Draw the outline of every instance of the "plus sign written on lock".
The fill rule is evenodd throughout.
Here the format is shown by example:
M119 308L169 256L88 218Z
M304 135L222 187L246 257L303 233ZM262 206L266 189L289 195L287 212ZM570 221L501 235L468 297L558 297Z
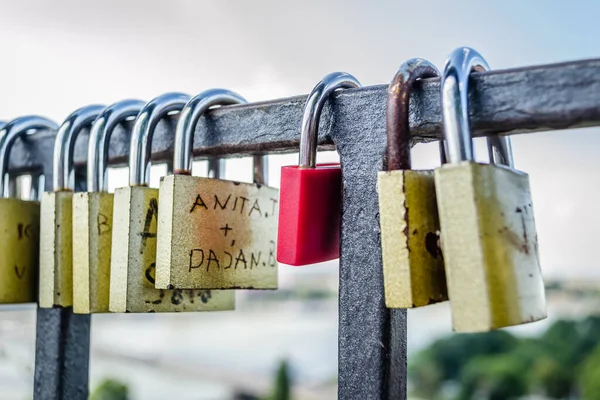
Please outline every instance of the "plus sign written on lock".
M277 287L276 236L279 193L277 189L251 184L204 178L175 175L163 179L159 196L159 217L156 284L156 288L173 287L184 289L229 289L236 288L273 289ZM187 226L191 228L175 238L171 233L160 236L162 232L173 232L173 227ZM161 209L166 211L161 219Z
M234 230L233 229L229 227L228 223L226 223L224 227L219 228L219 229L224 231L224 236L227 237L228 231Z

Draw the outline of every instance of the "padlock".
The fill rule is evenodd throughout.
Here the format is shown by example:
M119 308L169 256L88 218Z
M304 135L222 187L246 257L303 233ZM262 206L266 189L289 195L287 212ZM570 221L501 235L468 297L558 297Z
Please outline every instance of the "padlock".
M297 266L322 262L339 258L342 176L340 164L316 164L319 119L322 109L330 94L337 89L354 88L360 87L359 81L349 73L337 72L326 75L314 88L308 96L304 111L301 129L299 166L282 166L281 174L277 252L277 262Z
M114 129L121 123L136 116L145 104L139 100L124 100L108 107L97 117L90 132L87 171L87 192L79 192L73 195L73 311L78 314L109 312L110 264L111 257L113 202L114 194L108 193L106 174L110 138Z
M212 89L197 95L184 108L176 128L174 158L174 175L164 177L160 185L159 199L156 288L245 289L276 289L278 274L275 254L278 190L265 185L267 163L263 156L255 156L255 170L264 170L260 175L255 175L254 184L234 182L220 179L191 176L193 135L198 120L210 107L246 103L244 99L235 93L221 89Z
M387 171L378 172L379 213L380 217L382 255L386 306L390 308L408 308L424 306L448 300L443 259L438 243L439 221L436 200L433 170L412 170L410 153L411 143L409 129L409 102L410 92L418 79L438 77L440 73L435 66L425 60L413 59L402 64L388 88L387 107L387 149L386 153Z
M546 317L544 286L539 263L537 240L528 175L513 168L509 139L496 137L489 139L490 165L474 162L468 110L468 83L471 70L482 71L490 68L475 50L461 47L452 53L446 63L441 84L444 133L450 162L435 170L435 182L441 229L441 242L445 264L454 330L464 332L483 331L540 320Z
M28 132L35 132L42 129L55 131L58 127L55 123L45 118L33 116L27 116L15 119L2 126L0 132L0 300L0 304L35 302L37 298L37 288L39 245L39 226L40 208L38 196L40 192L35 190L33 177L29 201L11 197L8 172L10 152L16 138L25 137Z
M53 160L53 192L44 192L41 202L40 238L39 306L43 308L62 307L72 307L73 297L72 208L73 193L75 186L73 163L73 150L76 139L80 132L89 127L105 107L100 105L91 105L79 109L71 114L59 128L55 141Z
M132 130L129 164L129 186L115 189L113 213L112 256L111 260L109 307L110 312L162 312L230 310L234 308L234 291L186 290L167 290L155 288L156 262L156 246L158 203L159 190L148 187L152 137L156 126L161 119L171 113L181 111L190 96L178 93L168 93L154 99L145 105L139 113Z

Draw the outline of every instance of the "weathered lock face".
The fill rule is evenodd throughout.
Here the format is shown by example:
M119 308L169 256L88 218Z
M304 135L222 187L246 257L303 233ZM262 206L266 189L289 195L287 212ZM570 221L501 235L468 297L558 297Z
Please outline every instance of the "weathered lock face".
M41 203L40 236L40 261L39 306L43 308L50 308L56 306L65 307L72 306L73 291L72 268L72 206L73 192L65 191L43 193Z
M234 291L184 290L167 290L155 288L157 239L158 190L145 187L125 187L116 190L114 200L112 254L110 284L110 300L109 307L111 312L161 312L230 310L234 308Z
M37 278L39 247L39 229L40 207L38 202L20 200L9 198L0 198L0 242L0 303L16 303L35 302L37 291Z
M164 178L160 188L156 287L219 289L245 288L250 289L277 289L276 241L278 212L278 190L265 186L181 175L172 175Z
M392 308L407 308L423 306L447 300L447 293L443 257L438 245L438 237L439 225L433 171L403 170L378 172L378 187L385 296L386 306Z
M435 171L435 178L442 236L442 247L445 259L449 294L453 312L453 326L456 331L482 331L539 320L546 317L544 287L539 262L537 240L528 175L508 168L471 162L462 162L458 164L447 164Z
M111 256L113 201L114 195L106 192L82 192L74 194L73 201L73 307L74 313L97 313L109 311L110 265Z

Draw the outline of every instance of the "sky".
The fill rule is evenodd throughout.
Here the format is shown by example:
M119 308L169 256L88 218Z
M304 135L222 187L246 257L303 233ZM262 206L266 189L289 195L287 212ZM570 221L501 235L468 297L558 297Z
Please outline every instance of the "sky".
M520 0L480 1L469 0L414 2L386 1L304 1L300 2L264 1L104 0L100 1L57 0L17 1L0 0L0 119L9 120L20 115L37 114L61 121L76 108L91 103L109 104L127 98L150 99L167 91L181 91L193 95L215 86L237 91L252 102L308 93L324 74L338 70L350 72L365 85L388 83L402 62L415 56L428 59L441 68L447 55L455 48L466 45L477 49L494 69L500 69L600 57L599 1ZM515 167L530 173L543 272L548 277L600 277L600 264L595 253L600 219L595 207L600 197L600 128L513 136ZM438 163L436 146L418 145L414 151L414 165L419 168L434 168ZM271 159L271 182L277 186L279 165L296 161L294 154ZM230 176L249 170L247 161L230 163Z

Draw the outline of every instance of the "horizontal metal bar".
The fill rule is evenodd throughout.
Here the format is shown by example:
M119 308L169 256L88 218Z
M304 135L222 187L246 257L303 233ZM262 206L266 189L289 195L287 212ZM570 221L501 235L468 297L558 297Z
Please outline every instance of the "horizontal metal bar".
M529 132L600 125L600 59L580 61L474 74L470 86L470 104L471 122L474 136L497 134L508 135ZM306 95L289 98L217 109L201 119L197 127L194 142L195 157L246 155L258 153L287 152L297 151L303 107ZM384 128L385 118L372 118L385 108L386 84L338 92L323 112L320 125L319 143L323 149L332 149L331 132L334 122L344 119L350 120L358 127ZM427 79L419 90L412 91L410 103L410 128L416 141L436 140L442 138L439 87L439 79ZM36 169L41 153L51 152L53 141L51 133L26 139L27 145L22 141L16 142L11 159L10 170L17 171ZM170 160L173 145L172 120L159 124L152 144L154 161ZM126 165L129 141L126 128L115 132L111 140L110 161L111 165ZM85 165L87 137L83 134L76 144L75 161L77 165ZM356 113L350 114L331 112L338 106L339 111L351 104Z

